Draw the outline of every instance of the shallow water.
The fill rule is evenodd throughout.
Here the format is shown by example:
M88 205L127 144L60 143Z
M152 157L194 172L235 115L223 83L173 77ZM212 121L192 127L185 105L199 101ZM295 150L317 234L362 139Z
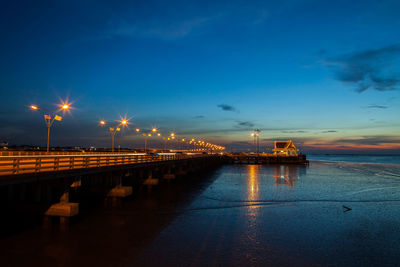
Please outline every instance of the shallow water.
M400 155L359 155L355 154L345 155L346 154L338 155L330 154L326 154L324 155L308 155L307 158L312 161L327 161L340 162L363 163L383 164L390 165L400 165Z
M242 165L224 167L219 170L213 183L192 202L179 217L170 224L132 263L143 265L225 265L288 266L337 265L346 266L398 264L400 257L400 168L376 165L368 166L356 164L312 163L310 167ZM352 209L346 212L343 205Z
M70 227L69 231L62 233L54 229L50 231L35 229L0 241L0 256L6 263L35 264L41 263L46 266L84 266L88 265L105 266L263 266L318 266L322 265L347 266L397 265L400 259L400 166L386 166L378 164L365 164L322 162L312 162L309 167L289 166L226 165L214 172L197 177L190 182L176 181L148 194L138 191L118 209L96 209L82 210L81 219ZM351 208L348 212L343 206Z

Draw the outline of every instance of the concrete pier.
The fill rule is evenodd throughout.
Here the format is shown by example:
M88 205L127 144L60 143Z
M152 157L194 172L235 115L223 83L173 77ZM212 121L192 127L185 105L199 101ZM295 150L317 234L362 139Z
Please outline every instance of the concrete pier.
M51 168L46 171L25 172L20 169L12 174L5 171L0 177L0 205L6 208L11 212L4 214L5 224L11 224L16 217L12 215L17 209L19 214L31 214L29 220L38 222L43 221L45 227L50 225L55 218L59 219L61 228L67 228L71 217L79 215L80 211L80 201L103 201L107 208L112 200L112 207L118 206L123 199L132 195L135 188L141 190L143 184L150 191L155 186L160 186L163 181L171 182L178 177L185 179L185 174L199 172L216 167L227 161L225 157L218 155L182 156L166 157L147 162L135 156L134 160L128 161L126 156L122 165L122 155L120 161L111 161L105 156L96 156L95 160L99 159L104 162L99 166L97 162L78 169L75 165L64 169L61 164L58 169ZM21 157L21 162L27 162L28 166L36 159ZM85 162L91 162L88 156ZM9 158L3 159L8 162ZM43 156L52 158L53 156ZM79 159L74 159L75 163ZM110 156L116 158L118 156Z
M50 207L45 213L45 226L48 226L49 222L49 218L46 218L46 216L54 216L59 217L60 221L61 228L65 228L69 222L69 218L73 216L75 216L79 214L79 203L73 203L69 202L69 191L67 191L60 197L60 202L52 205Z

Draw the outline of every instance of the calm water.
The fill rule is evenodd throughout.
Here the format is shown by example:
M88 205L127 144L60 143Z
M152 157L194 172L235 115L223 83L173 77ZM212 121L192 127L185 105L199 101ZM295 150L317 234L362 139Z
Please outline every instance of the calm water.
M359 163L374 163L392 165L400 165L400 155L308 155L308 160L321 161L346 162Z
M186 208L184 213L175 220L132 262L141 264L180 265L194 264L200 266L210 263L217 265L301 266L320 265L362 266L367 265L397 265L400 261L400 167L384 167L379 165L367 166L356 164L326 163L312 163L310 167L280 166L267 167L254 165L243 166L226 166L219 170L213 183ZM350 207L352 211L344 212L343 205ZM150 257L157 253L156 259Z
M400 258L400 166L386 166L379 164L367 164L314 161L308 167L286 166L227 165L190 183L176 181L149 194L138 192L119 209L99 209L83 212L82 219L77 223L72 225L66 234L55 231L48 232L37 229L0 241L0 250L6 262L17 259L17 263L33 263L46 262L48 266L69 266L79 264L102 266L221 266L386 266L399 265ZM343 205L352 209L345 213ZM26 246L35 247L27 251Z

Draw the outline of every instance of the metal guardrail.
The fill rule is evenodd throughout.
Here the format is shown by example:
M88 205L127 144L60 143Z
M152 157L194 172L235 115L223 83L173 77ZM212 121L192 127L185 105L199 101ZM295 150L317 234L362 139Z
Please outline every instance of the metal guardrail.
M77 169L83 169L100 167L143 163L165 161L203 157L208 155L195 154L191 155L179 154L157 155L139 154L95 154L87 155L80 154L76 155L60 155L26 156L4 156L0 157L0 176L5 175L12 175L30 173L35 173L53 171L59 171Z
M60 155L78 155L107 154L109 155L114 154L130 154L137 153L139 152L131 151L124 151L118 152L104 151L100 152L94 151L84 151L86 152L78 151L52 151L48 152L44 151L14 151L10 150L8 151L0 151L0 157L3 156L30 156L49 155L53 155L51 156Z

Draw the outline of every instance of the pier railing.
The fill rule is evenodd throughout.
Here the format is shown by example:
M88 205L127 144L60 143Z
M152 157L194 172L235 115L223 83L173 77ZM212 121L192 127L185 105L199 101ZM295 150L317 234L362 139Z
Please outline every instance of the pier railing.
M29 156L4 156L0 157L0 176L5 175L12 175L28 173L35 173L79 169L83 169L101 167L121 165L144 163L164 161L176 160L208 156L207 155L195 154L188 155L186 154L161 154L157 155L141 154L91 154L89 155L51 155Z

